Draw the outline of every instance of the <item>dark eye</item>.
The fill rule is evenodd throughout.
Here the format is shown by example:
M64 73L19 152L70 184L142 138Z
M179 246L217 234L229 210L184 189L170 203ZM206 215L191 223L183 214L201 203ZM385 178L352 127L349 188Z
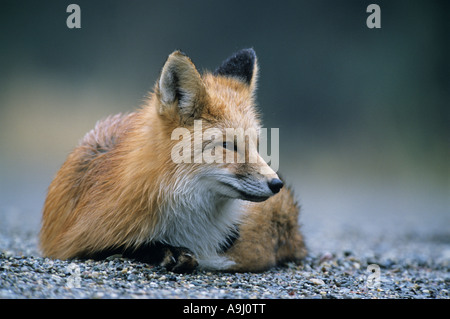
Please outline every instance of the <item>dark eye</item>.
M237 152L235 151L237 151L237 147L236 143L230 142L223 142L223 148Z

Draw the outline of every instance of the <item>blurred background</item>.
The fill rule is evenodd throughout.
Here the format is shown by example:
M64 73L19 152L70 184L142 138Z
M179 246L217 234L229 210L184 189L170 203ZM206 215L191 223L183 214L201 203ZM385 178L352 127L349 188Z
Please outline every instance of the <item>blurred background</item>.
M366 235L381 238L401 232L407 235L425 234L450 243L450 131L449 118L450 96L449 41L450 7L448 1L364 1L358 0L336 1L153 1L133 0L83 1L47 1L1 0L0 16L0 229L18 229L37 232L48 185L68 154L83 136L100 119L108 115L132 110L138 107L155 82L168 54L179 48L190 56L199 69L212 70L237 49L253 47L258 55L260 70L258 104L263 115L264 128L280 128L280 172L293 187L303 210L300 220L310 246L333 249L334 240L357 232L362 243ZM81 29L70 29L66 27L67 5L77 3L81 9ZM375 2L381 7L381 29L368 29L366 6Z

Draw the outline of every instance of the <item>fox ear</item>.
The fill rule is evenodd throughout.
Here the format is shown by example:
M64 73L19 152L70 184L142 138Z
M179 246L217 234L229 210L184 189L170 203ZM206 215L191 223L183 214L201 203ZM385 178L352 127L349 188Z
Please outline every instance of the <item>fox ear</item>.
M256 83L258 72L257 59L255 51L251 48L249 49L244 49L237 52L224 61L221 66L220 66L215 70L214 75L219 76L226 76L233 77L237 78L252 87L254 87Z
M206 91L200 75L192 61L183 53L179 51L174 51L168 58L162 69L160 77L158 82L156 91L161 103L160 114L162 114L169 110L176 111L185 120L198 117L202 110L203 103L201 103Z

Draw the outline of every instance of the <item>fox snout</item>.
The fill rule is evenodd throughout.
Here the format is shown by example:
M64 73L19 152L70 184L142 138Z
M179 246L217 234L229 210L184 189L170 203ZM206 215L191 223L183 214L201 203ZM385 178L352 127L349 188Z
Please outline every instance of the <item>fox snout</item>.
M275 177L268 177L258 178L253 175L242 177L238 177L237 181L234 185L239 194L238 198L250 201L257 202L265 201L270 197L278 193L284 185L275 173Z
M278 193L284 185L282 181L277 177L267 178L266 181L262 180L247 180L243 182L245 188L241 190L240 195L241 193L242 199L251 201L255 202L259 202L267 200L268 198Z
M271 191L275 194L276 194L280 191L284 184L283 183L280 179L276 178L272 178L272 179L268 181L268 186Z

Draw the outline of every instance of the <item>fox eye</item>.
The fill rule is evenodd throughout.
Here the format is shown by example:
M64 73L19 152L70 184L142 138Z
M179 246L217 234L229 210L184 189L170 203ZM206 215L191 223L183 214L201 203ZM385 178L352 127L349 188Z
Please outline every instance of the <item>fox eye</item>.
M236 143L230 142L223 142L223 148L226 149L231 150L236 152L237 151L237 147Z

